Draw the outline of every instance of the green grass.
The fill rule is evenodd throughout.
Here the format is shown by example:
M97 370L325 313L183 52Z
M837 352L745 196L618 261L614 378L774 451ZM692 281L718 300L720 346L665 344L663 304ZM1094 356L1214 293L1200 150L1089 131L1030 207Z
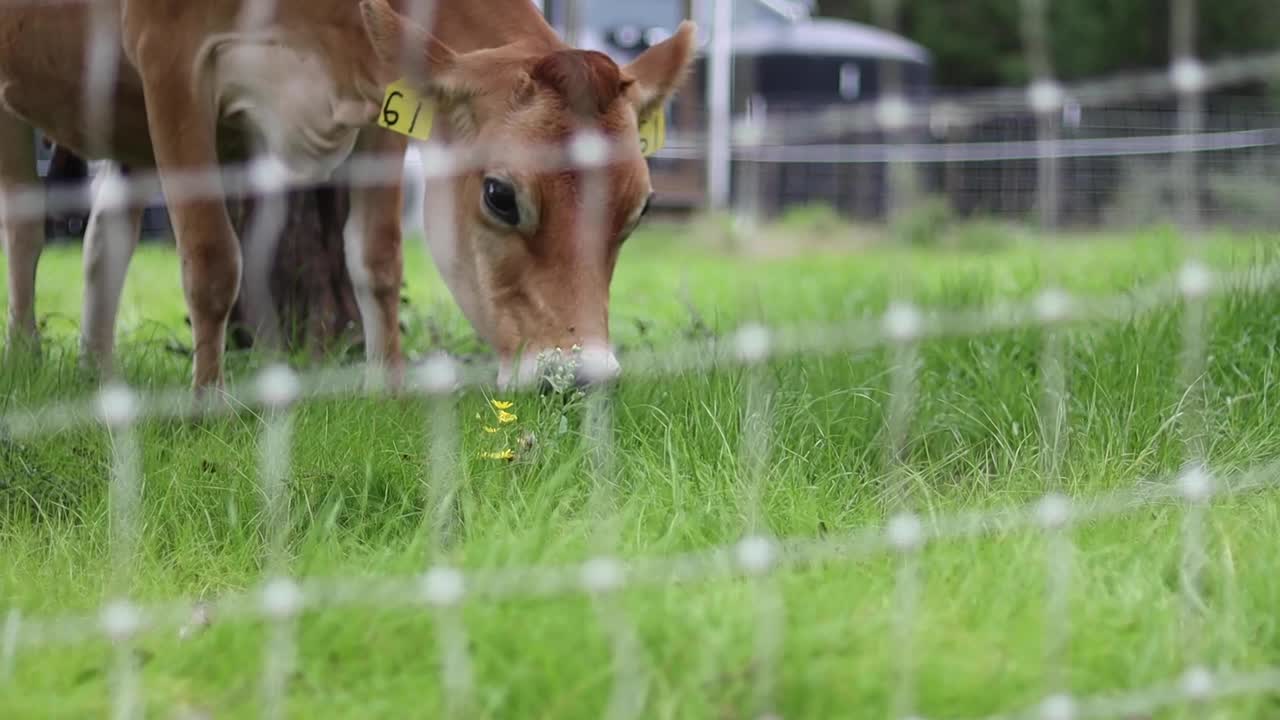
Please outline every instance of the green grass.
M912 633L917 711L926 717L973 717L1032 706L1046 693L1045 629L1066 622L1070 633L1066 680L1077 694L1122 692L1169 680L1194 661L1244 670L1280 664L1279 494L1265 491L1218 499L1207 512L1202 655L1184 615L1178 579L1184 509L1167 502L1075 528L1068 618L1044 618L1045 540L1036 531L1018 530L928 546L921 554L922 591ZM1050 279L1085 294L1113 293L1161 279L1180 265L1181 244L1167 232L1013 245L985 252L878 250L751 259L716 253L674 228L638 234L625 251L614 289L613 328L623 348L659 347L706 332L730 332L745 318L783 325L838 321L881 310L898 282L927 307L970 308L1032 293ZM627 589L618 601L640 636L646 718L749 718L765 681L776 682L776 710L786 718L887 717L898 678L893 557L853 557L781 572L769 580L785 607L781 655L772 669L754 664L761 586L722 575L684 584L660 582ZM430 414L421 402L342 399L307 404L297 413L290 489L292 570L301 575L410 575L428 566L433 551L422 530ZM729 370L621 385L614 405L617 553L652 558L737 541L748 523L750 489L741 454L745 374ZM1033 502L1051 486L1043 474L1038 414L1041 331L1033 328L924 342L905 464L916 505L931 518ZM875 351L773 360L760 375L773 392L762 518L769 532L791 538L837 536L884 522L889 506L884 427L893 354ZM261 494L256 485L261 417L247 413L201 423L153 422L140 429L146 490L138 598L211 597L248 588L261 578ZM1066 332L1070 401L1063 483L1071 496L1085 498L1177 472L1186 459L1187 398L1177 375L1183 312L1174 305L1129 320L1076 326ZM105 432L88 430L0 444L0 604L35 616L96 609L109 578L106 484L113 450ZM481 430L484 397L472 392L460 398L465 458L462 541L440 559L470 569L573 563L591 556L599 518L588 509L594 481L575 428L557 436L558 414L534 397L517 397L518 426L539 436L536 453L510 465L476 458L493 438ZM601 717L613 683L609 633L588 598L576 595L471 602L462 609L476 678L477 718ZM425 608L355 608L308 613L300 620L297 672L289 683L289 717L436 718L443 707L435 616ZM1227 473L1280 458L1280 292L1232 293L1212 300L1202 439L1213 467ZM172 717L180 707L208 708L218 718L257 717L264 635L260 623L217 619L206 632L181 642L171 628L144 636L143 690L150 717ZM122 313L120 355L128 381L143 386L184 386L189 372L176 260L167 248L147 247L133 261ZM97 718L109 713L112 651L104 642L20 649L12 677L0 680L0 718ZM4 411L88 393L92 386L75 369L74 337L80 300L79 249L59 245L42 261L39 309L47 318L43 367L8 367L0 377ZM422 252L408 257L410 348L419 353L438 343L464 353L478 348ZM1225 270L1277 262L1277 237L1221 237L1206 247L1210 263ZM1235 698L1179 717L1267 717L1280 711L1274 697ZM243 354L229 359L232 380L248 378L261 361Z

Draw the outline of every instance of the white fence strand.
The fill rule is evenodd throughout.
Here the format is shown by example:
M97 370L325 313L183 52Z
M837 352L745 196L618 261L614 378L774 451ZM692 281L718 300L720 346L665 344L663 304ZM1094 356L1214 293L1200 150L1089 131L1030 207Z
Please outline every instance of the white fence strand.
M818 538L789 538L774 545L773 565L780 569L793 569L835 562L848 563L894 552L907 540L916 540L919 546L1005 535L1042 528L1043 500L1008 508L969 512L904 522L901 517L845 534ZM492 602L553 597L581 593L594 586L583 579L594 566L590 561L580 564L450 571L447 594L458 602ZM422 603L424 576L399 576L308 577L299 581L299 605L310 610L419 607ZM756 564L742 562L741 542L662 557L633 557L621 563L619 588L641 588L676 583L697 583L740 576ZM1145 508L1177 507L1185 496L1176 476L1147 479L1128 489L1068 501L1064 521L1075 526L1125 516ZM45 617L25 616L17 646L24 648L82 644L105 634L98 612ZM1219 474L1212 489L1212 498L1233 498L1276 489L1280 484L1280 460L1241 471ZM182 626L200 601L177 600L166 603L133 607L137 630L150 632ZM219 597L212 602L213 614L227 623L266 617L256 588ZM453 580L460 578L464 593ZM424 578L440 578L434 571Z
M1186 498L1186 486L1176 476L1152 478L1128 488L1093 497L1068 500L1059 495L1017 507L968 512L933 518L899 515L884 523L839 536L785 539L778 544L754 545L744 552L742 542L663 557L639 557L612 561L608 585L617 591L729 579L759 573L763 556L776 571L851 562L907 550L914 552L929 545L986 537L997 537L1044 528L1047 505L1055 522L1077 526L1131 514L1145 508L1174 507ZM576 565L517 567L464 571L435 569L422 576L360 576L269 581L266 585L215 599L212 612L224 623L278 619L301 611L414 608L423 606L424 595L438 604L511 601L569 595L599 590L602 573L598 560ZM183 624L200 601L178 600L161 604L108 606L101 612L25 618L17 644L19 661L23 651L84 644L98 638L126 637L172 629ZM1210 491L1195 485L1203 500L1237 497L1280 488L1280 460L1241 471L1220 473Z
M980 308L959 310L944 308L923 310L911 317L920 341L981 336L999 332L1042 327L1045 303L1053 304L1059 325L1118 323L1132 321L1175 302L1182 294L1181 285L1189 275L1210 284L1201 290L1208 298L1233 292L1266 293L1280 286L1280 263L1215 274L1197 264L1150 283L1110 295L1076 297L1055 292L1026 301L1002 301ZM775 359L861 353L886 345L895 339L890 326L902 321L901 308L890 308L885 315L851 319L847 322L772 328L769 357ZM654 380L709 372L738 365L732 349L735 335L685 343L657 351L636 351L622 360L627 378ZM231 383L223 393L197 400L187 388L138 391L142 414L149 420L187 419L225 415L262 405L255 391L242 389ZM0 417L0 426L14 439L61 433L96 425L92 402L74 400L9 411ZM299 401L309 401L356 396L380 397L381 393L366 389L364 367L322 368L300 375ZM457 390L481 387L492 381L496 368L492 363L480 362L458 369Z

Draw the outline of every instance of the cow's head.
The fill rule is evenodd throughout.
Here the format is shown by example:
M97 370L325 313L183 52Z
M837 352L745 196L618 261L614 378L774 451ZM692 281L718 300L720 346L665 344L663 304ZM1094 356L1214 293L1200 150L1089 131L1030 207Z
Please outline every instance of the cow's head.
M434 261L459 305L480 336L494 348L501 359L500 382L530 379L540 351L576 346L599 353L610 373L618 369L609 348L608 309L610 283L621 247L643 217L653 195L647 163L641 151L638 124L652 112L661 112L686 74L694 53L694 26L686 21L671 37L622 67L603 54L535 40L459 54L380 0L364 0L361 10L374 47L385 64L414 69L409 82L437 105L433 135L477 161L438 183L428 183L425 222ZM527 162L523 147L563 153L575 140L592 131L610 148L608 163L587 169L554 168ZM448 232L435 232L444 213L453 213ZM440 197L451 198L451 207L441 207Z

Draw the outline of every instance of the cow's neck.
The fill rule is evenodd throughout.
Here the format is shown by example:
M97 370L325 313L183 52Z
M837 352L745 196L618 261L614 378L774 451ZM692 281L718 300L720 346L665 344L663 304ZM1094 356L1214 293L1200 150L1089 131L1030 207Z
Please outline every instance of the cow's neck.
M436 0L433 28L434 34L455 51L465 52L496 47L518 42L554 47L560 44L558 37L531 0ZM412 16L414 0L398 0L401 13Z

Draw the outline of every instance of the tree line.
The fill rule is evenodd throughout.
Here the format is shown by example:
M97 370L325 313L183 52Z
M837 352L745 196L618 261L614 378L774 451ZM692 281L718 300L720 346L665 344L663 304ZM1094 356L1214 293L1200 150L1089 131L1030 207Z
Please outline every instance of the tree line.
M1022 0L901 0L897 20L900 33L925 46L934 56L934 80L939 86L964 88L1025 83L1030 75L1022 43ZM1169 60L1173 0L1047 0L1050 55L1057 77L1069 81L1165 66ZM1268 50L1280 50L1280 0L1203 0L1198 5L1196 48L1201 58L1212 59ZM817 0L817 11L820 15L873 23L878 0Z

